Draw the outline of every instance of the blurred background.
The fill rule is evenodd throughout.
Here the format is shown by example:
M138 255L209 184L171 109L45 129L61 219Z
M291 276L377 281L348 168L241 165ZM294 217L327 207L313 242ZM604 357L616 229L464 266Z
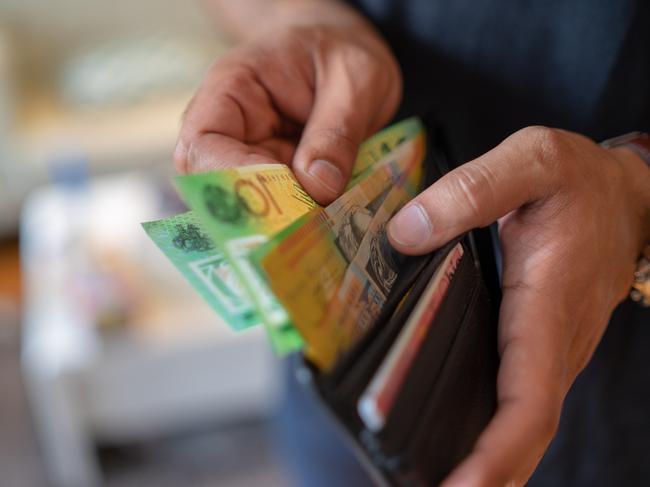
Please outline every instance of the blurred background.
M172 173L171 155L181 114L208 65L227 47L200 3L165 0L114 1L84 0L0 0L0 463L2 486L154 486L188 485L271 486L288 484L274 437L277 406L281 391L280 368L263 335L255 331L234 335L201 300L148 239L138 224L183 210L168 181Z

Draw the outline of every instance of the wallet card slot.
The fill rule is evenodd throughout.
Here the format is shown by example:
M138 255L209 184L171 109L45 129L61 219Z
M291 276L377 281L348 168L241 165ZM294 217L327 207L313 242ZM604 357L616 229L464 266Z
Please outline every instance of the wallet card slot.
M345 394L350 394L350 384L359 384L360 388L368 381L390 347L427 284L429 279L453 247L459 242L460 238L452 241L434 253L418 257L413 257L406 261L381 313L366 335L342 357L331 372L320 376L320 383L329 390L345 388ZM403 299L407 292L409 297Z
M401 281L402 289L397 289L400 293L392 296L392 316L381 317L371 331L372 335L364 336L364 343L360 343L347 358L347 368L335 370L339 377L326 376L320 377L320 385L322 393L343 416L358 429L362 427L356 411L356 403L363 390L377 370L385 356L393 344L431 278L441 263L458 242L457 239L442 248L426 260L416 263L421 267L418 273L412 273L410 279ZM410 292L395 312L396 307L402 300L406 291Z
M430 254L411 258L404 261L404 265L380 315L373 325L357 344L341 357L331 372L322 378L333 388L349 375L349 371L354 365L376 341L378 335L386 334L384 327L394 313L403 297L431 264L434 256Z
M496 408L496 376L499 363L495 322L491 316L490 304L485 287L482 283L476 294L476 299L463 319L452 347L446 357L441 371L420 418L418 428L392 461L393 475L404 476L400 484L407 480L409 485L437 485L471 450L474 443L493 415ZM449 438L454 438L454 442L449 442Z
M416 427L421 423L427 401L435 385L460 328L467 315L474 307L479 286L479 278L470 256L467 252L461 261L444 299L428 330L427 335L389 413L385 427L375 435L378 443L382 445L382 451L389 456L397 454L404 448Z

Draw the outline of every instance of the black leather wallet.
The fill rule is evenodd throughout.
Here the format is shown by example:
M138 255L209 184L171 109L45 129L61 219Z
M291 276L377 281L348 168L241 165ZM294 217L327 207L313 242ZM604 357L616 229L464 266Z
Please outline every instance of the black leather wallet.
M428 255L417 257L400 256L400 272L381 314L372 327L337 363L329 373L321 373L307 362L303 364L312 386L339 426L344 429L360 459L378 485L405 486L437 485L470 451L478 436L493 415L496 407L496 378L499 360L497 350L497 321L500 290L490 228L472 231ZM392 362L407 331L417 320L421 335L407 347L410 358L401 379L392 382L393 387L384 387L384 392L392 390L390 405L379 424L370 424L359 403L381 370L397 370ZM438 177L447 169L440 145L430 140L428 165L434 169L430 174L429 181ZM444 272L444 292L437 292L438 300L434 311L433 286L442 279L437 269L449 265L452 256L455 264Z

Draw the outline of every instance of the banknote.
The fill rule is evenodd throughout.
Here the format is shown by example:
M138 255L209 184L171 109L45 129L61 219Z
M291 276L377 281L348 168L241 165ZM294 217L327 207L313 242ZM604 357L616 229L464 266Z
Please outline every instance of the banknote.
M287 167L279 165L261 165L177 178L178 186L188 205L196 210L168 219L143 224L146 231L176 266L219 314L235 329L242 329L262 321L268 325L272 341L277 351L290 351L302 346L300 336L290 324L286 310L277 300L266 283L259 266L250 261L251 252L270 243L272 247L308 220L307 216L321 209L299 185ZM351 189L373 173L374 167L395 148L419 135L423 128L418 118L411 118L384 129L361 144L347 189ZM347 208L345 224L337 243L349 262L354 255L372 215L388 192L384 191L365 207ZM202 242L204 255L199 256L195 247L186 252L173 243L182 241L186 246Z
M251 250L263 243L270 237L302 215L318 206L299 184L288 166L276 164L246 166L206 173L182 176L175 179L182 197L202 222L207 233L229 261L264 322L271 327L281 328L288 325L288 315L249 260Z
M402 186L398 185L392 188L373 218L354 258L347 268L338 289L328 306L320 327L324 330L328 330L329 336L328 340L335 345L335 353L326 357L318 356L321 366L329 368L343 352L349 349L372 326L382 309L398 274L400 256L389 243L386 234L386 223L413 195Z
M317 205L299 185L288 168L280 165L269 165L234 169L177 178L177 183L183 197L205 223L208 232L234 268L264 322L272 326L285 326L288 322L287 315L250 262L249 255L250 251L266 241L272 235ZM361 144L348 187L352 187L367 176L376 162L387 153L402 143L416 136L421 130L421 124L418 118L411 118L391 126L379 132Z
M141 223L143 227L150 237L181 273L232 329L239 330L258 324L260 320L247 296L243 291L239 280L225 258L205 232L201 223L193 212L188 212L165 219Z
M418 137L405 142L383 159L376 163L371 173L325 209L315 209L264 247L257 250L254 257L267 276L271 287L283 304L308 345L306 352L319 366L329 367L338 350L338 345L331 332L322 326L330 303L342 280L348 266L355 257L375 214L392 188L396 185L412 196L421 173L413 169L420 167L424 150L424 136L421 132Z
M366 140L360 145L352 175L346 189L351 188L370 173L374 164L375 164L402 143L418 136L423 130L423 126L419 118L413 117L394 124L378 132Z
M341 355L360 339L376 320L397 277L401 255L394 251L387 239L385 229L387 221L413 196L400 185L392 188L373 218L353 260L348 265L337 289L321 314L322 318L316 327L319 332L311 334L306 353L310 360L323 370L329 370Z

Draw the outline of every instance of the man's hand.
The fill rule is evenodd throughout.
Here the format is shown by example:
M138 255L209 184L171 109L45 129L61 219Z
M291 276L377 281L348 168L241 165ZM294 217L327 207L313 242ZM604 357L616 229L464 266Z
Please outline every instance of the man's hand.
M396 62L386 45L367 23L350 11L332 2L332 8L340 9L340 26L328 21L322 26L317 19L283 25L234 49L212 66L186 112L174 156L178 170L182 172L199 172L226 166L275 162L290 165L301 183L314 199L323 204L329 203L341 193L350 174L360 142L388 122L396 110L401 94L401 79ZM323 20L327 17L327 7L320 5ZM307 6L316 2L303 2Z
M498 411L478 440L471 455L452 473L442 486L520 486L527 481L547 448L556 431L564 397L579 372L586 366L602 336L614 307L625 297L630 288L635 261L649 232L650 171L634 153L624 148L608 150L577 134L540 127L532 127L517 132L493 150L447 174L400 211L389 224L389 238L398 250L411 254L426 253L469 229L487 225L498 218L504 258L503 293L499 326L499 350L501 361L498 379Z

